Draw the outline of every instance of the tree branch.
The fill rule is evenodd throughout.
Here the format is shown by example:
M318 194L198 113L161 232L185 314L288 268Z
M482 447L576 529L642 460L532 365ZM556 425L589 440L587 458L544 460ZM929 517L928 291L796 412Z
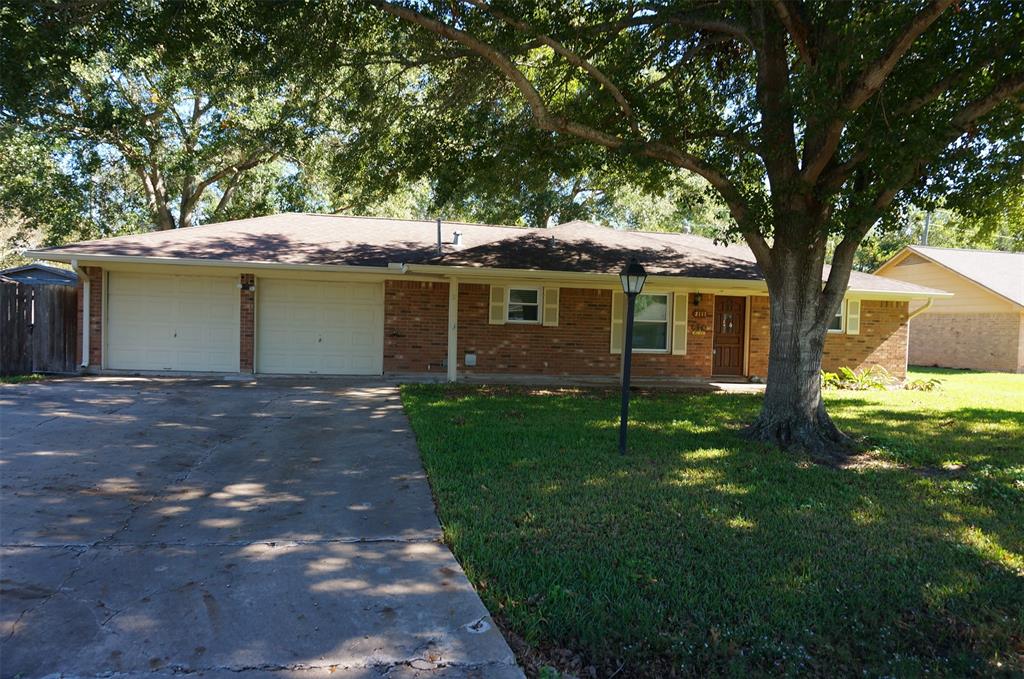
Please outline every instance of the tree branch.
M929 160L923 156L918 156L907 162L896 180L879 191L865 215L855 227L848 231L834 252L833 263L826 285L826 290L833 289L841 285L845 291L850 271L843 272L842 266L847 260L852 263L853 255L868 231L901 191L922 175ZM947 147L968 131L973 124L1004 102L1024 92L1024 73L1019 73L998 85L987 95L964 107L950 122L944 141L943 148Z
M549 109L538 91L522 71L504 54L492 46L465 32L411 9L382 0L370 0L371 4L390 14L462 45L488 61L509 80L525 99L535 122L540 129L568 134L610 149L625 149L637 155L662 160L702 176L718 190L729 207L731 215L742 226L746 224L749 210L741 194L723 173L697 157L685 153L662 142L643 140L631 141L578 122L553 114Z
M632 107L621 91L608 76L590 62L566 47L559 41L538 31L526 22L516 19L497 9L482 0L468 0L468 2L521 31L535 36L542 44L546 45L573 65L583 70L608 91L628 120L631 128L635 133L639 133L639 127L634 115Z
M802 62L812 68L816 61L814 51L810 44L810 30L805 21L796 0L772 0L776 12L787 31L793 41Z
M802 179L809 184L814 184L831 160L839 144L848 116L880 90L885 81L919 36L935 22L954 0L934 0L915 16L879 59L867 67L847 91L835 116L825 125L825 129L818 137L820 141L804 168Z

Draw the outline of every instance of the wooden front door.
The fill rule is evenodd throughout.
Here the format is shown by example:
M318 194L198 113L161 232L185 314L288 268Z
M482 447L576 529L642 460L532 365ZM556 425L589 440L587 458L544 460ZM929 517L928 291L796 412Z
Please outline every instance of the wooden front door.
M734 375L741 376L743 372L743 358L745 327L745 307L746 301L745 297L723 296L715 296L715 305L713 344L713 375Z

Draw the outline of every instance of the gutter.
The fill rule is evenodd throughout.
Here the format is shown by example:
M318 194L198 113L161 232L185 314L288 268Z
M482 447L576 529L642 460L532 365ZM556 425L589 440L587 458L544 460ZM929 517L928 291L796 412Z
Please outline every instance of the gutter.
M611 273L597 273L420 264L390 262L385 266L283 263L230 260L79 253L71 252L58 253L37 250L24 252L26 256L44 260L68 262L75 266L78 261L185 266L214 267L225 269L318 271L327 272L371 274L381 276L419 274L443 277L455 275L460 278L558 280L586 282L596 287L619 289L618 275ZM768 291L764 280L671 276L653 274L647 279L650 283L671 289L713 292L717 290L749 294L766 295ZM845 295L869 299L892 300L913 300L949 296L953 294L933 291L919 293L848 288Z
M76 258L72 258L70 264L83 283L82 322L82 355L80 366L86 369L89 365L90 345L90 324L91 316L90 314L91 282L90 278L83 268L80 267Z

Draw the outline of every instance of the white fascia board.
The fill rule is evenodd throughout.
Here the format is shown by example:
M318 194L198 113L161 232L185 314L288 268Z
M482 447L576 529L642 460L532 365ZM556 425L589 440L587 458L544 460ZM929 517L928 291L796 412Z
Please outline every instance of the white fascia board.
M848 288L845 298L850 298L866 300L889 301L903 301L926 300L934 298L949 297L955 296L953 293L935 291L921 292L893 291L867 290L863 289Z

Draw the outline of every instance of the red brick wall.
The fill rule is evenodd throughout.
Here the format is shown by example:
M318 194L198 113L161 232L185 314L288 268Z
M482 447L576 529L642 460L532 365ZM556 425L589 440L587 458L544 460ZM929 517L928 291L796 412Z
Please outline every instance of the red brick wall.
M610 353L611 290L560 288L558 327L527 324L490 325L488 321L489 285L460 284L459 305L458 355L460 371L485 374L494 373L557 375L617 375L621 368L621 355ZM708 376L711 370L710 335L690 334L687 355L635 353L632 372L639 376ZM477 353L477 365L471 369L462 364L467 352ZM713 304L712 295L705 295L701 305Z
M387 280L385 284L385 315L383 364L385 373L399 373L446 372L443 363L447 354L448 283Z
M99 368L102 364L103 282L103 270L99 267L82 267L90 281L90 319L88 331L89 335L89 356L88 365L92 368ZM78 305L79 331L77 341L76 357L79 365L82 361L84 322L84 280L79 280L77 289Z
M864 300L861 306L861 320L860 335L850 335L843 333L829 334L826 339L822 364L825 371L834 371L842 366L858 369L880 365L900 379L906 378L908 330L907 322L908 302Z
M827 335L823 355L823 370L834 371L843 366L858 369L879 365L901 379L906 376L906 356L908 336L906 320L908 309L908 302L864 300L861 306L861 323L860 334L831 333ZM751 306L748 374L766 377L770 339L770 307L768 297L751 297L750 302Z
M240 373L254 373L254 327L255 305L255 291L245 287L255 285L255 275L250 273L240 274L240 284L243 286L240 291Z
M767 377L770 340L770 302L768 296L756 296L747 298L750 310L748 354L748 375L757 376L763 379Z
M687 350L686 355L658 354L634 354L633 374L646 377L710 377L712 372L712 360L713 320L712 316L697 319L693 318L694 311L705 311L713 315L715 295L704 293L699 305L695 306L693 293L689 298L687 307L689 312ZM706 328L702 335L699 328Z
M947 313L925 312L910 322L910 339L909 360L911 364L920 365L995 371L1024 372L1024 329L1024 314L1012 313Z

